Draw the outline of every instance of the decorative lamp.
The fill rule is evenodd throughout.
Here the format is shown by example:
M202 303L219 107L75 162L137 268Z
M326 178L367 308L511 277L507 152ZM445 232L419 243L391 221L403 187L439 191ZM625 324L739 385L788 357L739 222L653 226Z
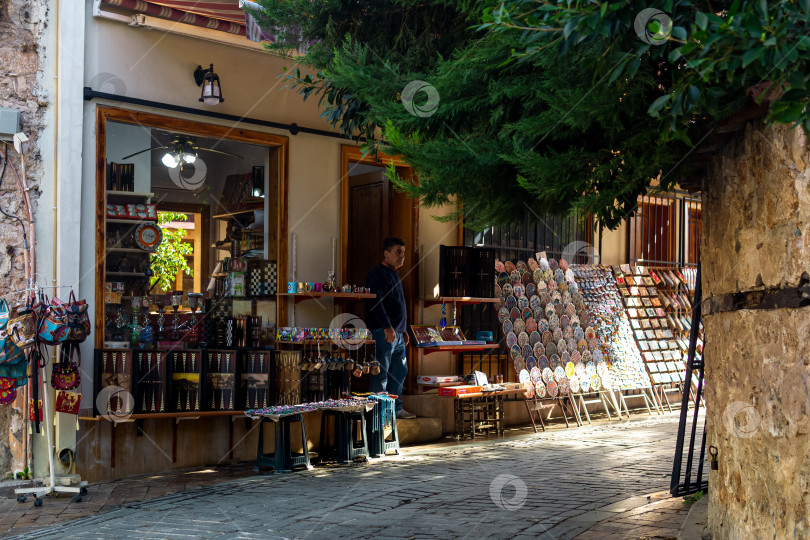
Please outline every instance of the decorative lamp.
M202 87L201 94L199 101L203 102L207 105L215 105L220 102L224 101L221 90L220 78L213 70L213 64L210 64L210 69L204 70L199 64L194 72L194 76L196 84Z

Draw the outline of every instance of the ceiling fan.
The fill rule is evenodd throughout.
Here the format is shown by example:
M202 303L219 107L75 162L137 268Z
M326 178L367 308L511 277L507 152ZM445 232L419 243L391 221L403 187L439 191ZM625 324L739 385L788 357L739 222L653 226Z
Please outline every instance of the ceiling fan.
M242 156L228 152L209 148L202 148L196 145L196 138L189 136L174 135L168 145L161 146L153 148L147 148L124 157L120 159L125 160L148 151L164 149L168 149L161 160L164 165L170 168L175 168L179 166L182 171L184 164L192 164L197 160L198 151L202 151L222 154L242 159Z

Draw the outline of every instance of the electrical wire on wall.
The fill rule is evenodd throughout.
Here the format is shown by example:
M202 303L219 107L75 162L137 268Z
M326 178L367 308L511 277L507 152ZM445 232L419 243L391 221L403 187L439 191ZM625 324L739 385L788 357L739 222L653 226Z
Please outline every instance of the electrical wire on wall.
M0 205L0 213L10 219L16 220L20 225L23 235L23 246L26 257L29 249L26 228L23 222L19 217L10 214ZM6 170L9 160L7 150L7 144L4 140L3 145L3 164L2 171L0 171L0 191L2 188L2 184L5 177ZM26 260L26 271L28 271L28 265Z

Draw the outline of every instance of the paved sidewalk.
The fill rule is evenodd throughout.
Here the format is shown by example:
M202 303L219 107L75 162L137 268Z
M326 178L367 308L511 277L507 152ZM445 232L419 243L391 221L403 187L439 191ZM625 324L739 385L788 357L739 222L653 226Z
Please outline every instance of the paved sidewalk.
M352 466L328 467L282 475L256 475L246 466L133 479L94 485L81 503L49 498L41 509L7 500L0 503L4 524L13 524L6 534L20 534L19 538L346 538L369 537L392 538L513 538L586 539L675 538L689 508L679 499L666 498L678 420L677 411L663 416L635 416L629 420L547 432L514 439L437 448L425 447L406 449L404 455ZM71 522L42 527L74 517L82 517ZM230 475L234 480L208 485ZM160 498L161 491L177 493Z

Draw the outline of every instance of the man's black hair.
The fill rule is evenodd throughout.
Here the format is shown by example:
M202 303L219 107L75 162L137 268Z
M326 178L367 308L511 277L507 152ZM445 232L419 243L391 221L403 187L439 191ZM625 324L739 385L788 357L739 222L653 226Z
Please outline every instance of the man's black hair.
M383 251L388 251L395 246L406 246L405 242L402 238L396 237L386 237L383 242Z

